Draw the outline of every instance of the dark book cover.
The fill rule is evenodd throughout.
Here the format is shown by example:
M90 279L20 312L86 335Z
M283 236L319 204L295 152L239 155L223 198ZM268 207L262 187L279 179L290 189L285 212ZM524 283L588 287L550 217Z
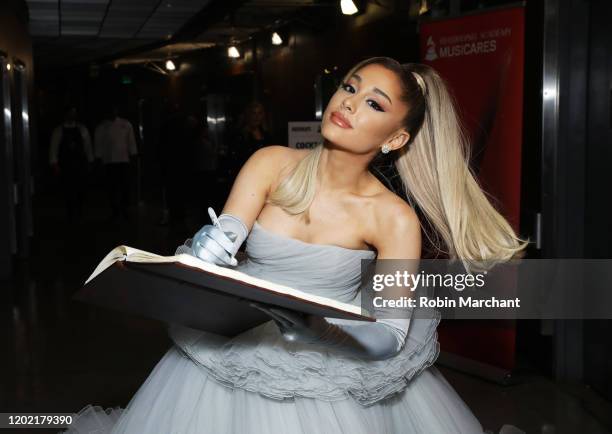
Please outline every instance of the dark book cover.
M73 298L79 301L184 326L225 336L232 337L270 320L268 315L249 305L250 301L282 307L309 314L326 317L366 321L376 321L367 312L357 307L320 297L316 300L303 299L297 294L283 294L273 290L274 283L268 282L271 287L243 281L179 262L132 262L124 258L115 262L87 282L83 288L77 292ZM343 309L342 305L353 310ZM253 279L263 283L261 279Z

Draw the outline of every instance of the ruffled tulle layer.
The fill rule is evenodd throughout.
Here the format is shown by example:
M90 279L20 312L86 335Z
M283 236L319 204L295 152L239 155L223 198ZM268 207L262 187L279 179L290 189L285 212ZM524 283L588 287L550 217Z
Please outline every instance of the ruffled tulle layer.
M436 368L432 366L424 370L399 393L374 405L364 406L352 399L326 401L300 397L282 400L273 399L239 388L232 388L215 381L201 365L195 363L174 345L159 362L124 410L115 408L106 410L89 405L76 415L71 428L65 433L72 434L94 433L99 434L307 434L386 434L433 433L440 434L483 433L482 427L470 410Z
M313 398L325 401L335 401L350 398L365 406L371 405L405 389L411 380L426 368L432 365L440 354L436 330L440 320L439 311L432 319L413 319L404 347L396 356L385 360L374 361L345 356L324 347L320 348L312 345L288 342L283 338L274 322L270 321L229 340L219 336L177 326L170 327L170 336L183 352L198 364L217 381L227 386L258 393L273 399L283 399L297 397Z
M117 407L104 409L100 406L89 404L79 411L78 413L73 415L73 422L68 430L61 433L78 434L99 434L110 433L117 423L124 411L123 408Z

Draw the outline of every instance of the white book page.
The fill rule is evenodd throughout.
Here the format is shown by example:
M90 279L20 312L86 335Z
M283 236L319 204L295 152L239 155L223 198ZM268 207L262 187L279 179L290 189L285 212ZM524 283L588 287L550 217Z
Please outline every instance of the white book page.
M182 254L174 256L163 256L122 245L117 247L107 254L87 280L86 284L113 264L118 261L123 261L139 263L172 263L176 262L208 272L233 279L270 290L278 293L292 296L319 304L333 307L348 312L354 313L359 315L372 316L368 311L358 306L304 292L293 288L250 276L242 272L203 261L196 257L186 254Z

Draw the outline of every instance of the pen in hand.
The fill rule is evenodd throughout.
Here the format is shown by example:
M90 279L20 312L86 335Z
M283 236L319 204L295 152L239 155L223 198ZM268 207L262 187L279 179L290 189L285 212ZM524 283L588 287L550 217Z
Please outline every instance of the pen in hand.
M208 213L214 226L215 226L221 230L223 230L216 214L212 207L208 207Z

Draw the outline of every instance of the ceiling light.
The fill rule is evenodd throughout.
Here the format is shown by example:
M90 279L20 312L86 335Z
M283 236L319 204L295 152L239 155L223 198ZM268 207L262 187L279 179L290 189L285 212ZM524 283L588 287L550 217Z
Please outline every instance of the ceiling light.
M422 15L428 12L429 12L430 8L429 3L428 1L421 1L421 2L418 13L420 15Z
M165 66L168 71L172 71L176 70L176 66L172 60L168 59L165 64Z
M359 11L357 7L353 1L351 0L341 0L340 4L342 12L345 15L351 15L355 14Z
M277 32L273 32L271 40L273 45L282 45L283 41L281 37Z
M11 69L11 64L9 63L6 64L6 68L9 72Z
M238 58L240 57L240 53L236 47L234 46L230 46L228 49L228 56L231 58Z

